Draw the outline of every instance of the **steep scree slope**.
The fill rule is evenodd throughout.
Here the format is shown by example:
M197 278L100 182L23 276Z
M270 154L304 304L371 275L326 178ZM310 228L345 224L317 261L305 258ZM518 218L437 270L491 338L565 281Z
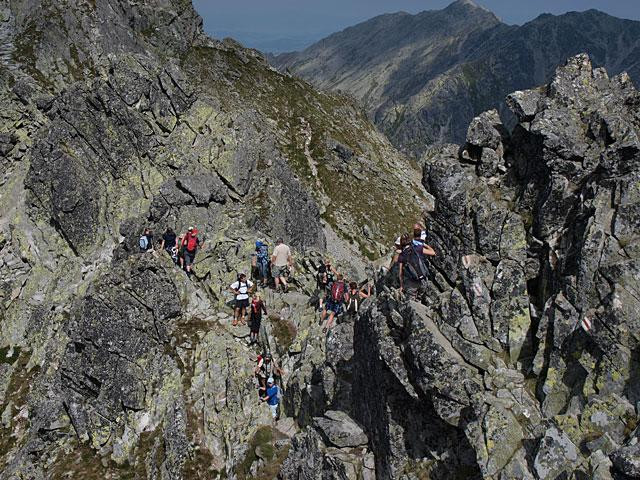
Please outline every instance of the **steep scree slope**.
M302 52L279 55L271 62L282 70L286 69L324 89L347 92L362 102L371 118L398 149L420 156L430 144L464 140L467 126L473 117L486 110L497 108L511 127L514 123L503 98L513 91L529 88L548 82L555 69L570 56L583 52L589 53L596 64L606 67L613 74L626 70L636 82L640 77L640 22L618 19L594 10L557 16L544 15L522 26L509 26L470 0L455 2L445 9L412 15L401 13L380 16L323 39Z

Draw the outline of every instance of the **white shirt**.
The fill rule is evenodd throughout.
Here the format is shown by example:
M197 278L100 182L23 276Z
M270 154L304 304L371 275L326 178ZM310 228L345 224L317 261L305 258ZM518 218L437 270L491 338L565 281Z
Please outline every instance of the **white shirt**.
M236 290L240 293L236 295L236 300L244 300L249 298L248 290L253 287L253 283L248 280L246 282L242 282L241 286L239 281L234 282L230 287L234 290Z

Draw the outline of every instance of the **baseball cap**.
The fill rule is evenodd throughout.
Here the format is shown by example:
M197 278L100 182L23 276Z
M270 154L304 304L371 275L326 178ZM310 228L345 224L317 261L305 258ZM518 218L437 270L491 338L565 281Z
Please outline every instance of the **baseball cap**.
M274 382L274 381L273 377L269 377L267 381L268 384L273 384Z

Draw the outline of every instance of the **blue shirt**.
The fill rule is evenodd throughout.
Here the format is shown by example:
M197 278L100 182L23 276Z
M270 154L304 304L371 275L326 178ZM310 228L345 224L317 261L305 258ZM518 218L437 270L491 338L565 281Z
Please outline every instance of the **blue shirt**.
M268 402L269 405L278 405L279 401L278 396L278 386L276 385L271 386L273 387L268 387L267 390L267 394L269 398L267 402Z

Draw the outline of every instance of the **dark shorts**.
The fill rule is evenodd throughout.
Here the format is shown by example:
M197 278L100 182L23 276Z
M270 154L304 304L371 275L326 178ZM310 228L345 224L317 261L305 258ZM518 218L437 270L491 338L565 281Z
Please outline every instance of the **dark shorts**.
M268 266L268 262L261 262L259 259L257 263L258 278L263 279L267 279L268 277L268 273L269 269Z
M236 299L235 303L235 307L238 308L247 308L249 304L249 298L240 300Z
M185 249L184 252L184 257L185 265L189 266L193 264L195 259L196 254L195 250L194 252L190 252Z
M261 318L252 318L249 323L251 333L259 333L261 326Z
M326 302L326 310L332 312L336 315L340 314L342 310L342 303L340 302L335 302L333 299L329 298Z
M403 282L403 289L405 294L411 297L415 298L423 291L423 286L421 282L410 279L405 278Z

